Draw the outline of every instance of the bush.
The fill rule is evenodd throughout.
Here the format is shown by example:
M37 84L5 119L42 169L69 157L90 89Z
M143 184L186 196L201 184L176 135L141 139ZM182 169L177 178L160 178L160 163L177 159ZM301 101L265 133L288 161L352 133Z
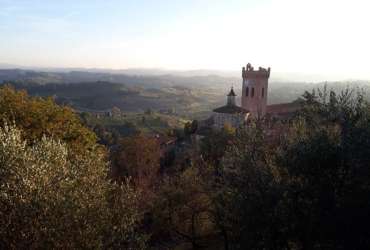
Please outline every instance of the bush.
M143 246L144 239L137 232L137 226L140 219L137 208L137 193L128 185L118 186L109 182L106 177L106 164L103 159L103 155L89 150L75 158L68 158L68 149L64 143L45 137L35 142L31 145L22 138L22 131L12 126L4 125L4 128L0 129L0 172L0 248L44 249L49 248L65 249L86 248L130 248L137 249Z

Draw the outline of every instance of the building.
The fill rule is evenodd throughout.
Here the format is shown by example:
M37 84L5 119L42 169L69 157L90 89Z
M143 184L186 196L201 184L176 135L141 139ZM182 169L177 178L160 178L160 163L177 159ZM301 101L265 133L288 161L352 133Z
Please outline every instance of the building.
M236 105L236 100L235 102L236 95L233 89L232 87L227 97L227 102L224 106L217 108L213 110L213 127L218 129L222 128L227 124L233 127L238 128L244 125L248 119L249 111L243 108Z
M270 76L270 68L266 69L261 67L260 66L258 70L254 70L254 69L249 62L247 66L242 68L242 80L243 78L242 87L242 91L241 104L242 108L249 110L252 117L256 118L265 116L267 108L268 80Z
M285 120L290 119L297 110L301 107L299 102L284 103L269 105L267 105L268 101L268 82L270 75L270 68L264 68L260 67L256 71L249 62L245 67L242 68L242 89L241 106L237 106L235 101L236 95L232 87L227 97L227 104L213 110L213 115L208 119L199 122L200 131L204 130L207 128L212 128L221 129L227 124L235 128L239 128L247 124L248 119L253 119L264 118L264 119L268 125L268 121L281 120Z
M242 68L242 92L241 105L243 109L249 110L251 118L265 118L269 119L273 118L282 119L289 119L296 111L300 109L300 102L282 103L270 105L267 105L268 101L268 82L270 75L270 68L267 69L260 67L256 71L249 62L245 67Z

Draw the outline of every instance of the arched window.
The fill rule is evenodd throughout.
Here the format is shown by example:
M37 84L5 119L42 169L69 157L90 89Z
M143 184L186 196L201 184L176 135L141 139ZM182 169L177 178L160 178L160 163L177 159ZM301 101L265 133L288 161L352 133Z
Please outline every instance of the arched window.
M264 88L262 88L262 99L264 96Z
M251 97L254 97L254 88L252 88L251 95Z
M247 87L246 90L246 94L245 94L248 98L249 92L249 87Z

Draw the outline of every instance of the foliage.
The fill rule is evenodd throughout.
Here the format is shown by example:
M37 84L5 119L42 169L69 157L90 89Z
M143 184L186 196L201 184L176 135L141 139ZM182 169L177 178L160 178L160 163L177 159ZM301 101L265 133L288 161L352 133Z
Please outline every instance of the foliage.
M35 140L42 138L43 135L61 140L78 151L94 147L96 140L95 134L81 124L78 116L74 114L73 110L69 108L56 105L52 98L47 98L47 99L31 97L24 91L16 91L14 88L7 86L0 88L0 120L9 124L15 123L17 127L24 130L23 136L31 143Z
M252 124L246 129L237 131L234 137L223 137L225 130L209 136L202 141L202 157L214 168L213 175L204 175L208 188L208 192L211 203L212 219L224 243L224 249L367 249L370 245L367 226L370 222L368 211L370 204L368 198L370 194L370 173L369 169L370 151L370 109L361 92L355 93L352 89L338 93L324 89L306 93L303 97L303 107L298 116L285 125L285 132L281 135L282 139L275 144L270 143L263 123Z
M160 158L167 154L170 148L157 137L137 133L119 140L120 136L107 131L103 123L94 128L102 137L100 142L112 145L113 165L112 178L120 184L113 183L107 177L107 164L102 150L97 150L93 133L82 126L78 119L69 109L55 105L52 100L28 97L25 93L7 87L0 90L0 109L2 118L9 123L14 121L17 128L4 124L0 130L0 248L89 248L138 249L145 248L146 232L151 232L150 245L163 249L369 249L370 235L367 228L370 223L369 209L370 183L370 108L362 93L349 90L338 93L326 89L307 92L302 96L302 109L289 121L279 124L279 130L275 130L264 120L248 123L248 128L236 129L226 125L222 130L208 132L199 143L196 139L197 122L187 123L184 130L168 131L169 135L183 139L176 142L173 164L160 168ZM139 122L148 124L151 115L138 115ZM85 121L93 118L82 115Z
M280 231L281 218L277 215L277 210L281 191L279 187L278 178L273 162L272 154L266 144L265 134L262 128L256 124L251 123L247 129L237 131L234 142L226 149L226 153L222 161L222 169L219 180L219 195L215 199L219 212L224 215L218 217L223 219L221 226L225 240L229 241L225 246L235 249L268 249L272 247L280 248L282 243L278 240L281 238Z
M123 178L130 177L134 185L143 192L148 195L151 196L156 183L158 182L160 167L160 146L158 140L155 138L146 136L142 134L138 134L133 136L124 138L120 141L119 147L114 157L114 162L113 177L119 180Z
M200 147L200 151L203 159L210 164L218 168L228 146L232 144L232 143L235 138L233 132L235 132L224 127L224 129L217 131L211 131L211 133L206 136L202 141Z
M106 179L106 164L103 159L103 155L96 152L88 151L76 158L69 158L66 145L58 141L44 137L30 145L22 137L22 131L6 124L0 131L0 224L0 248L16 249L21 248L41 249L52 248L62 249L91 248L131 248L136 249L143 246L143 237L137 233L137 226L140 219L137 209L137 193L128 185L117 186Z
M132 136L138 133L142 133L148 135L159 134L163 135L174 129L178 129L182 128L186 121L180 117L158 113L145 114L141 113L123 113L118 116L97 115L82 113L81 115L85 125L93 129L98 136L99 140L98 142L104 145L111 146L117 145L120 138L125 137Z
M190 135L195 133L198 127L198 121L196 120L191 121L193 122L187 122L184 127L184 132L185 136L190 136Z
M317 93L305 93L306 105L302 111L301 117L296 120L287 141L281 145L278 163L284 173L284 180L286 187L286 198L285 203L289 216L291 237L304 249L320 248L324 246L333 249L363 249L368 248L370 244L367 226L370 222L368 211L370 204L368 200L370 193L370 171L369 167L370 153L370 119L369 106L364 100L361 93L354 95L353 91L347 90L339 94L324 90Z
M178 245L183 244L189 248L191 247L194 249L207 246L210 243L206 240L214 233L214 225L211 219L211 215L210 211L211 205L211 201L205 187L202 170L196 166L192 166L177 175L165 178L157 197L153 212L154 212L154 226L156 234L166 235Z

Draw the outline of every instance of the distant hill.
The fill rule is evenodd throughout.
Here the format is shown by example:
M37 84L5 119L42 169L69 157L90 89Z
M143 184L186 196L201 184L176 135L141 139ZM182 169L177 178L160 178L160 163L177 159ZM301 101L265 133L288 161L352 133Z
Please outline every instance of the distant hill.
M234 77L226 77L214 75L183 76L167 74L161 75L141 75L117 74L98 72L75 71L63 72L46 72L30 70L14 69L0 69L0 82L9 81L40 84L53 83L67 83L90 82L104 81L107 82L122 83L131 86L138 86L148 88L158 88L171 86L202 87L223 88L226 82L230 85L233 83L239 82L239 79Z
M53 96L58 103L71 106L78 110L83 110L88 109L97 111L110 109L114 107L118 107L125 112L142 112L148 109L179 116L188 117L195 117L199 114L206 113L211 110L214 106L219 104L220 97L217 92L213 92L205 89L194 89L178 86L168 86L160 88L147 88L130 86L120 83L100 82L88 82L59 84L43 84L12 82L12 85L19 89L25 89L30 94L34 96Z
M174 114L191 118L207 117L214 107L221 105L225 102L225 95L233 84L239 99L241 94L241 79L237 77L229 77L214 75L186 76L172 75L139 75L117 74L98 72L73 71L69 72L44 72L31 70L11 69L2 69L0 73L0 82L9 83L20 89L26 89L31 95L48 96L55 96L58 102L67 104L77 108L85 108L101 110L117 107L124 111L131 112L142 112L149 108L155 110L174 110ZM348 86L361 88L365 90L369 99L370 87L370 81L359 81L318 83L279 81L271 80L269 84L269 91L268 102L274 104L294 101L302 95L305 90L311 90L315 88L321 88L326 84L329 89L340 91Z
M187 77L210 76L216 76L229 78L230 77L239 79L241 74L241 69L229 70L214 70L206 69L184 70L176 70L157 68L136 68L120 69L98 68L74 68L52 67L29 67L4 63L0 63L0 69L15 69L33 71L41 72L58 73L80 72L104 74L140 76L158 76L169 75ZM272 70L271 81L286 82L312 82L335 81L348 81L348 79L357 80L349 75L347 77L343 72L342 76L329 74L319 74L296 72L286 72L276 71L273 67ZM269 65L261 65L266 67Z

